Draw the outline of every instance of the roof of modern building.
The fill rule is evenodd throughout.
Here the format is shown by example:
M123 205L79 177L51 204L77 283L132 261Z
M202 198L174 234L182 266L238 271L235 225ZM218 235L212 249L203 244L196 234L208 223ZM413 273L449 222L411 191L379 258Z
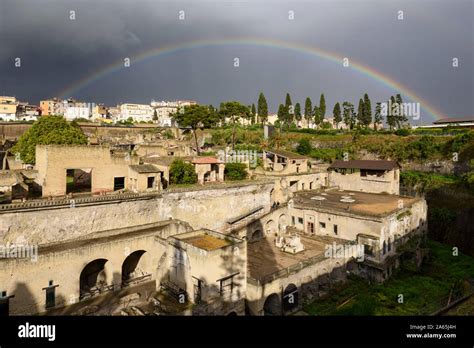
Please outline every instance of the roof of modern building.
M299 192L295 194L292 204L296 208L313 210L336 215L340 215L340 213L346 214L375 217L379 218L387 216L411 206L415 202L419 201L419 198L400 196L394 195L353 191L330 189L328 190Z
M434 121L433 124L453 123L469 123L474 122L474 117L471 117L467 118L444 118Z
M211 157L194 157L192 161L193 164L219 164L224 163L218 159L219 158Z
M289 151L281 150L264 150L267 152L272 153L278 155L276 156L285 157L291 159L308 159L308 157L295 153Z
M329 167L329 169L355 169L378 170L391 170L400 166L396 161L382 160L335 160Z
M140 165L130 165L129 167L133 170L139 173L155 173L160 172L160 169L151 164L142 164Z

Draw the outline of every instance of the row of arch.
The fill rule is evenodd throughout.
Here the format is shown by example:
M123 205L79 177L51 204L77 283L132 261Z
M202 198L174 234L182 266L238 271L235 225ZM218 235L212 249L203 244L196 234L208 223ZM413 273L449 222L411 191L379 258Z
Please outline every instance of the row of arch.
M263 314L266 316L278 316L291 311L298 307L299 299L299 292L298 288L295 284L291 283L287 285L282 294L281 297L275 293L270 294L266 299L264 303L263 310Z
M303 280L299 289L296 284L292 283L288 284L283 290L281 294L273 293L266 297L263 307L263 315L268 316L283 315L296 309L298 306L300 300L300 296L305 296L311 292L317 292L320 290L328 290L333 284L344 280L346 276L346 270L353 268L352 264L348 265L337 263L330 273L325 269L323 269L320 275L314 279L307 275Z
M80 274L79 281L80 299L84 298L93 293L107 290L107 286L111 286L107 282L108 276L106 273L106 266L109 261L108 259L100 258L92 261L85 265ZM147 273L146 264L145 266L147 255L145 250L138 250L129 254L122 263L121 270L121 286L124 287L128 286L131 281L140 277L146 276L152 273Z
M247 238L251 241L255 241L264 238L265 235L271 235L275 233L285 231L288 224L288 219L286 214L281 214L278 218L278 223L274 221L276 220L270 219L266 221L263 227L264 231L260 228L253 231Z

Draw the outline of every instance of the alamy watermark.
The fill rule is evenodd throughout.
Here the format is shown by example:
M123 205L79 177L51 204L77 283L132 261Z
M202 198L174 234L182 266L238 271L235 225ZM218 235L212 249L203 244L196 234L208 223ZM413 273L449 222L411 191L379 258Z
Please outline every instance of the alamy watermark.
M255 150L230 150L226 149L224 150L219 150L217 154L219 160L225 163L248 163L252 167L257 166L258 152Z
M403 116L410 117L414 120L420 120L420 103L416 102L404 102L400 103L394 102L394 103L390 100L387 102L381 103L381 115L385 117L390 116Z
M357 261L362 262L364 261L364 244L336 244L336 241L331 244L327 244L325 247L325 254L324 254L326 258L340 258L347 259L352 257L356 259Z
M0 244L0 258L18 258L25 259L29 258L33 262L37 262L38 258L38 245L32 245L20 243L12 243L8 242L5 244Z

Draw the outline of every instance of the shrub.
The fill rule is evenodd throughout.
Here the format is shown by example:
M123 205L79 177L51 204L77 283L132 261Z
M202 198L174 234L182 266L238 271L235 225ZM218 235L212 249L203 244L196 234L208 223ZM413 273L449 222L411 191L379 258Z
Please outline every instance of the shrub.
M194 166L190 163L185 162L182 160L178 159L173 161L170 167L170 184L193 184L197 182L197 175L195 172Z
M409 129L403 128L401 129L397 129L395 132L396 135L401 136L409 136L410 134L411 133Z
M313 149L310 140L307 138L302 138L301 140L300 138L298 145L296 149L297 152L302 155L306 155L310 154Z
M248 174L246 169L246 165L243 163L227 163L225 167L225 172L224 172L226 181L227 180L242 180L246 179Z

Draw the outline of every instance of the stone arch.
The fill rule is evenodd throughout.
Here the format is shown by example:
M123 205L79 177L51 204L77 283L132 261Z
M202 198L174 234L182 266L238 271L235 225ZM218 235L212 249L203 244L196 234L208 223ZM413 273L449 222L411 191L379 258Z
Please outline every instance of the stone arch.
M288 226L288 220L286 214L281 214L278 219L278 229L280 232L284 232L285 231L287 226Z
M81 272L80 277L79 283L80 287L80 299L86 298L94 295L103 291L107 286L107 276L105 266L108 261L107 259L97 259L92 261L85 265Z
M149 279L151 276L150 264L149 259L149 254L144 250L136 250L128 255L125 259L122 264L121 272L122 276L122 287L130 285L134 283Z
M279 296L275 293L273 293L267 297L264 303L263 310L263 312L265 316L274 316L281 315L281 304Z
M265 225L265 231L266 235L270 235L274 233L276 233L276 224L274 220L268 220Z
M299 296L299 292L298 288L295 284L291 283L289 284L288 284L284 290L283 295L283 310L285 311L289 311L293 310L298 307Z
M238 315L235 311L231 311L231 312L226 315L228 316L237 316Z

